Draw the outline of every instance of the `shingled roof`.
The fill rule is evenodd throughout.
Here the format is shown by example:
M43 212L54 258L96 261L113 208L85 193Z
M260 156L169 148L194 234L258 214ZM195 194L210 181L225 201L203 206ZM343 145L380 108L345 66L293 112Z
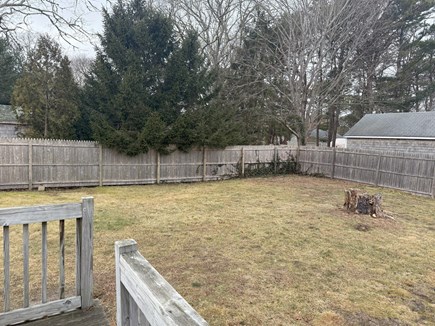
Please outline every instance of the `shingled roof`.
M0 105L0 123L17 123L17 120L15 112L11 105Z
M427 112L390 113L382 114L367 114L343 136L347 138L389 138L422 139L435 139L435 111L431 111Z

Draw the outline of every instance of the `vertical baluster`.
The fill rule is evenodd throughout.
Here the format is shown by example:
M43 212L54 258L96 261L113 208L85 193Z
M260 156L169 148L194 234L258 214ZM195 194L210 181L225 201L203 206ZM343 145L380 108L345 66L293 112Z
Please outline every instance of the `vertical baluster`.
M3 246L4 268L4 311L6 312L10 310L10 264L9 241L9 226L4 226L3 229Z
M59 253L59 288L60 286L59 293L59 298L62 299L65 297L65 238L64 240L65 234L65 221L60 219L59 224L59 246L60 244Z
M25 308L29 307L30 300L29 299L29 266L29 225L24 223L23 228L23 284L23 307Z
M42 303L46 303L47 301L47 222L43 222L42 225L42 287L41 291L42 297Z
M76 279L76 294L77 296L81 296L81 250L82 228L82 220L83 219L80 218L76 219L76 265L75 269Z

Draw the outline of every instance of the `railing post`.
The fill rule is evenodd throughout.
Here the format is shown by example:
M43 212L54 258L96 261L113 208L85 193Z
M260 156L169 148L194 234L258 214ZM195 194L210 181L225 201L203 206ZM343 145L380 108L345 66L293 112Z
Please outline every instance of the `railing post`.
M131 240L115 241L115 259L116 281L116 301L117 311L116 315L117 321L117 326L130 325L130 311L129 307L130 305L128 292L125 288L121 283L120 259L121 255L125 253L137 251L137 244L135 240L129 239Z
M81 303L82 309L83 309L93 306L93 226L94 204L94 199L91 197L82 198L82 231L80 263L80 271Z

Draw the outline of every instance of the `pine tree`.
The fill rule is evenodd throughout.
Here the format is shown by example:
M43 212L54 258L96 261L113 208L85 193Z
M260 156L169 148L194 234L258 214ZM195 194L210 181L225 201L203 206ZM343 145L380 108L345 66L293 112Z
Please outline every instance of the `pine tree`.
M129 155L135 155L153 148L162 151L170 144L174 144L173 129L178 119L185 120L189 112L194 112L207 104L213 94L212 88L213 80L204 67L204 59L200 56L197 35L193 32L186 32L181 43L176 36L173 22L167 17L142 0L133 0L128 2L118 1L113 8L113 13L104 12L104 32L101 38L101 46L91 73L85 84L85 102L91 113L91 122L94 138L103 144Z
M13 87L16 80L19 76L20 70L19 60L19 56L5 39L0 39L0 104L10 104Z
M32 137L70 139L75 139L75 135L74 124L78 117L79 113L77 102L77 86L74 81L68 57L62 55L60 45L47 36L41 36L38 40L36 46L29 54L24 67L23 75L16 82L13 93L13 104L22 109L22 114L19 118L20 122L26 125L25 136Z

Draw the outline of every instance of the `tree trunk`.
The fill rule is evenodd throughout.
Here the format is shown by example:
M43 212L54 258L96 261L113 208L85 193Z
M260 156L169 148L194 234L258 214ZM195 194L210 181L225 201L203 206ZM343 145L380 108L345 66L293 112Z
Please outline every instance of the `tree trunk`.
M382 195L380 194L370 195L361 191L357 189L349 189L345 191L345 201L344 206L348 211L359 214L367 214L373 217L383 218L384 214L382 208Z
M44 122L44 138L48 138L48 121L49 109L47 105L45 109Z
M316 146L319 147L320 145L320 128L319 123L316 128Z

